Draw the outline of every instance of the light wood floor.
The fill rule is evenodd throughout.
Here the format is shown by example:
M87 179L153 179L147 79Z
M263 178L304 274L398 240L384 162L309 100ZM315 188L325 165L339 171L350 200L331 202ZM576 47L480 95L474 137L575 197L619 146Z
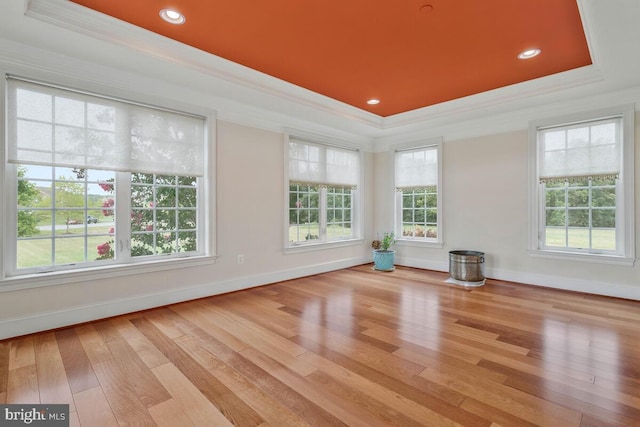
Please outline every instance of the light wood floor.
M640 426L640 303L488 280L484 287L468 290L443 283L447 274L407 268L390 273L373 272L369 264L354 268L123 316L60 330L0 341L0 403L70 403L71 426L223 426L290 425L415 426L463 425L468 426Z

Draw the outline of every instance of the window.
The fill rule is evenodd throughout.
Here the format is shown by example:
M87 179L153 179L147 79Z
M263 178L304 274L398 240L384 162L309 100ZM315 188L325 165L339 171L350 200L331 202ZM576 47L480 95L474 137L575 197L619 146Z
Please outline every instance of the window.
M393 156L396 194L395 203L395 229L396 239L400 242L405 241L440 244L442 240L441 213L441 157L441 143L416 148L396 149Z
M534 222L532 229L532 250L558 254L596 256L603 258L633 258L633 126L633 110L628 108L590 114L578 120L574 120L533 124L531 132L535 137L532 142L532 158L534 162L533 193L535 197Z
M9 77L7 83L8 138L5 169L9 184L7 210L9 239L4 240L4 276L18 276L31 273L66 270L138 262L165 257L172 258L205 254L203 214L203 190L205 169L204 118Z
M288 215L287 238L288 246L298 246L307 244L333 242L357 239L359 234L357 225L356 204L360 179L360 154L357 150L318 143L290 137L288 145L288 198L287 205Z

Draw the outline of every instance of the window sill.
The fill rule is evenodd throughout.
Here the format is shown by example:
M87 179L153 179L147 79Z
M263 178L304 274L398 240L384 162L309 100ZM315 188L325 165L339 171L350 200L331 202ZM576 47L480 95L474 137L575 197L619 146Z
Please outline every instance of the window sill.
M434 241L430 241L414 239L396 239L396 245L401 246L408 246L428 248L433 248L440 249L444 247L444 245L442 242Z
M216 260L216 256L195 256L191 257L157 260L141 263L121 265L114 265L70 271L64 271L25 275L10 277L0 280L0 293L10 291L81 282L89 282L98 278L103 279L161 271L193 267L205 265L215 264Z
M632 267L636 263L636 258L628 258L620 256L601 254L592 254L571 252L567 252L547 250L529 250L530 256L534 257L561 260L608 264L613 265L627 266Z
M364 241L364 239L350 239L348 240L332 241L328 242L314 243L299 244L299 245L285 247L284 252L285 254L289 254L306 252L324 250L332 249L342 247L361 245Z

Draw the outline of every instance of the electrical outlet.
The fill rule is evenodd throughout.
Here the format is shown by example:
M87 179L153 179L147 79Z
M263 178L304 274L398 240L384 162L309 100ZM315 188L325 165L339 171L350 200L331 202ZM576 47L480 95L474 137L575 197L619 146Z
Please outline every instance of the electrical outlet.
M237 264L243 264L245 261L244 254L238 254L237 257Z

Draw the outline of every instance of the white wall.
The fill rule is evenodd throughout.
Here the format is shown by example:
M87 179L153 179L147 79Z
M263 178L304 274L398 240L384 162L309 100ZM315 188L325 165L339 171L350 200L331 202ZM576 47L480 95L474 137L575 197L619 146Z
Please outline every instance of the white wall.
M102 279L98 273L89 281L2 292L0 286L0 339L13 336L185 300L361 264L370 260L368 239L355 246L285 255L283 250L284 204L284 182L283 134L231 123L219 121L217 125L217 262L211 265ZM365 227L371 229L372 196L364 185ZM370 177L372 154L365 154L365 174ZM236 259L238 254L244 254L245 263L238 266Z
M398 264L448 271L448 251L462 249L486 252L485 271L486 277L640 300L640 261L633 267L531 257L528 253L528 136L526 130L459 140L445 141L443 145L443 181L444 249L417 248L413 246L397 246ZM375 153L374 164L379 177L376 183L378 191L375 204L375 231L391 230L390 192L388 188L389 152ZM635 177L636 229L640 231L640 126L637 113L636 124L636 170ZM636 247L640 247L640 238L636 235Z

